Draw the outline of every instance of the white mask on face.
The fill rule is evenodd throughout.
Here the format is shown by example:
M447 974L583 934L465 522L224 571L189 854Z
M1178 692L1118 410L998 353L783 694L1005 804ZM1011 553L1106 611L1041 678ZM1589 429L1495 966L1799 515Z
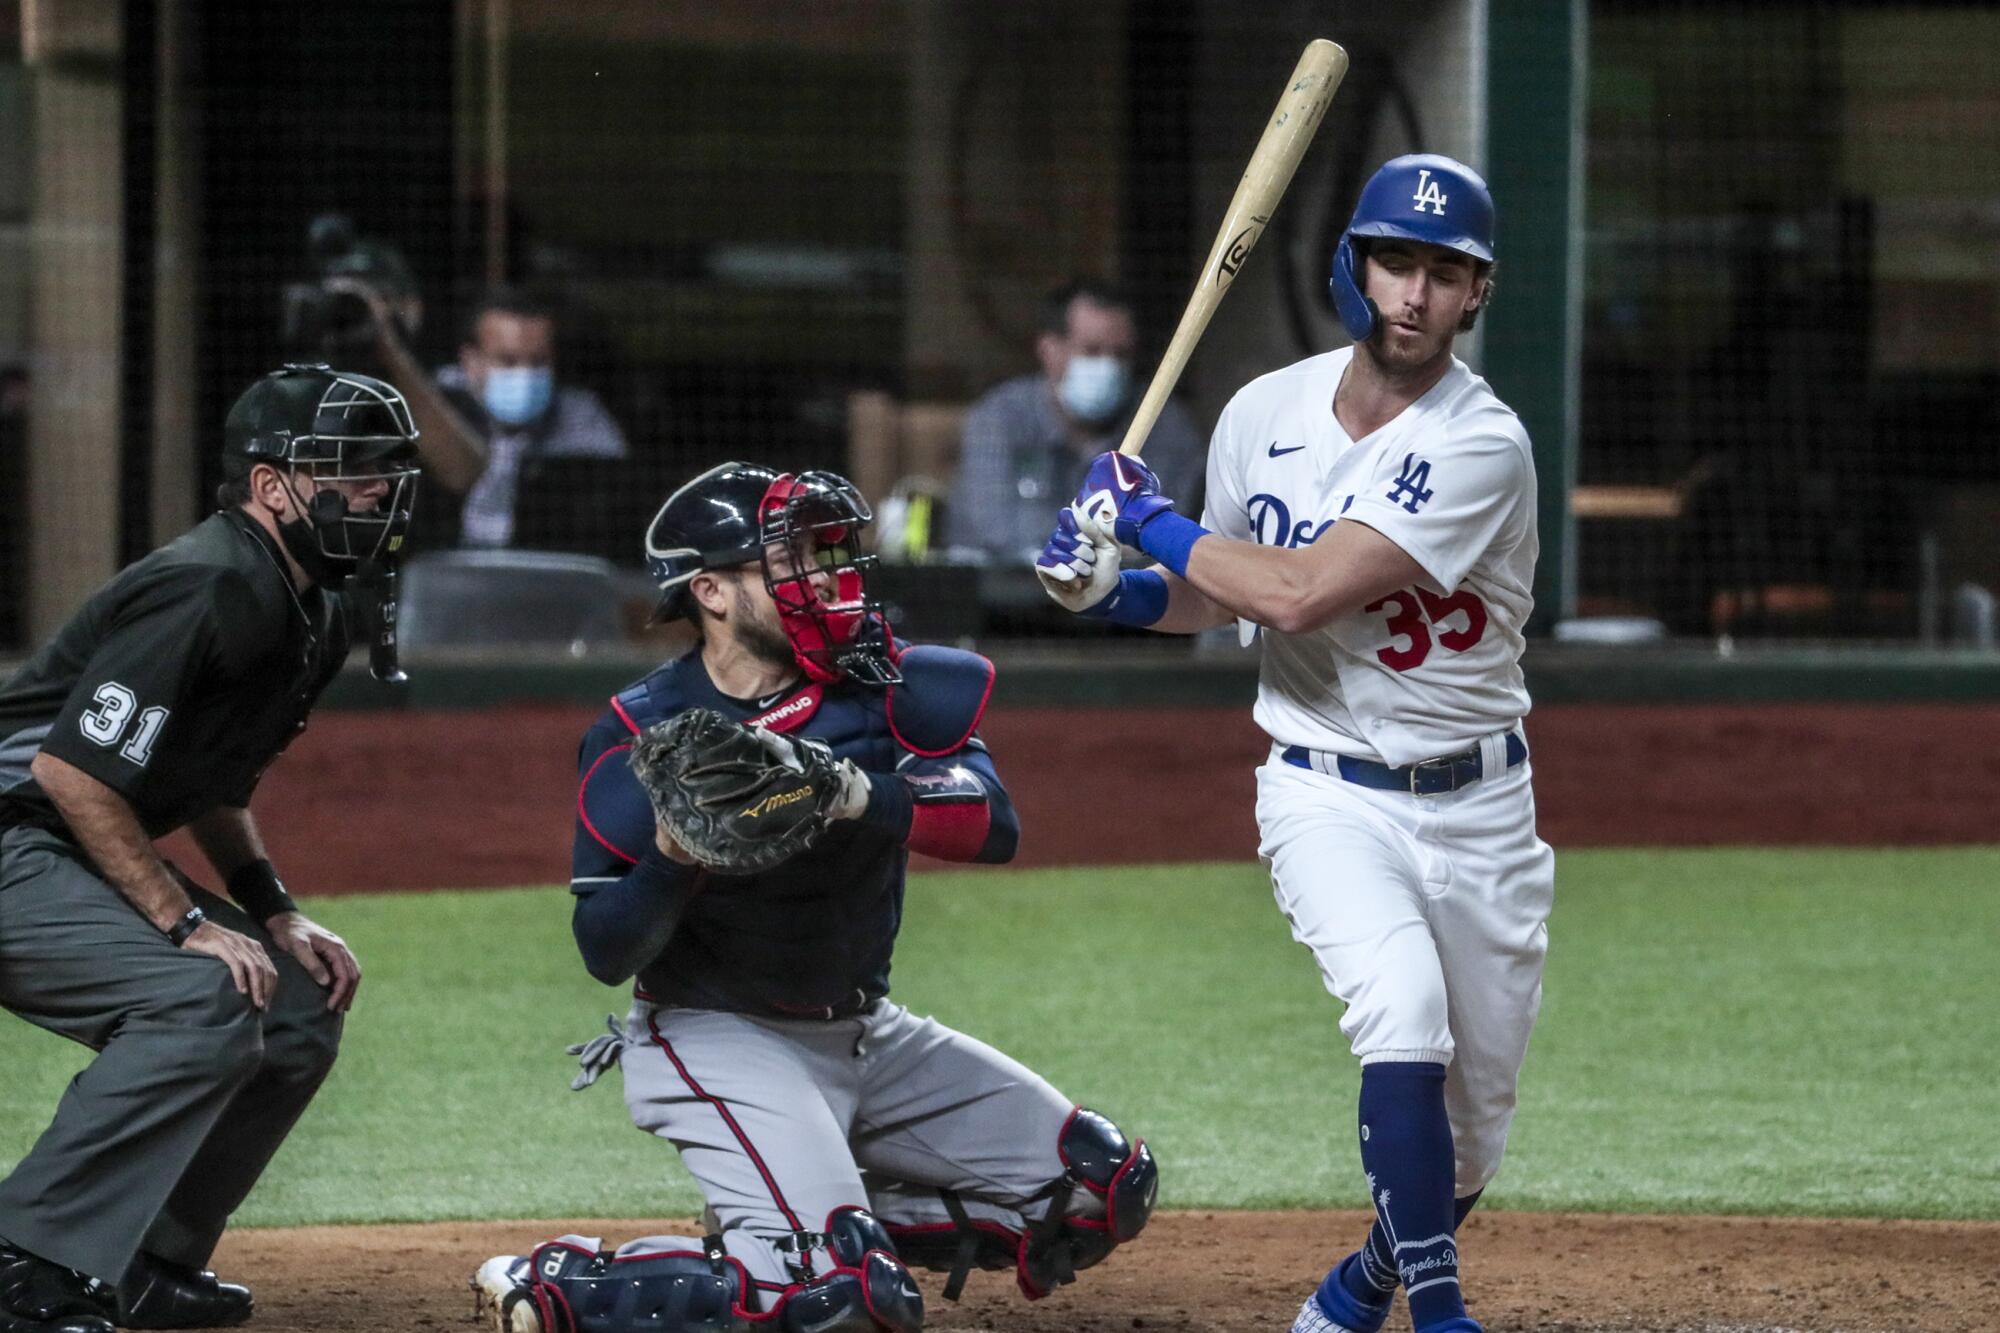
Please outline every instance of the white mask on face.
M1066 410L1080 422L1099 424L1109 421L1125 403L1129 385L1129 376L1123 360L1112 356L1071 356L1057 390L1058 398Z

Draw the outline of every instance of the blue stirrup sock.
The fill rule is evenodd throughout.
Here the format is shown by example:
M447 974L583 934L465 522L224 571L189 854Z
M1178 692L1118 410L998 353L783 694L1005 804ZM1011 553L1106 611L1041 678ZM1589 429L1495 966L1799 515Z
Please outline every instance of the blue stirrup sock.
M1363 1067L1359 1105L1361 1155L1378 1221L1358 1265L1364 1275L1380 1276L1384 1259L1400 1279L1410 1305L1413 1327L1419 1331L1465 1315L1453 1232L1459 1215L1453 1195L1455 1167L1452 1137L1444 1099L1445 1065L1433 1062L1377 1062Z
M1379 1218L1373 1223L1362 1248L1348 1255L1328 1276L1340 1284L1357 1307L1379 1306L1387 1302L1401 1283L1391 1257L1392 1248ZM1453 1233L1476 1205L1484 1190L1454 1200Z

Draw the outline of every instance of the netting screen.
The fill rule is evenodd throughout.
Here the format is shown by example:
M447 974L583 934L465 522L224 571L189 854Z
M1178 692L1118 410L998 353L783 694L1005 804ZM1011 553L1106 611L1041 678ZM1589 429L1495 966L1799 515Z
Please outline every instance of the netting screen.
M1393 154L1424 148L1480 160L1486 124L1480 5L1442 0L1398 4L872 0L635 4L609 0L358 0L314 10L242 0L83 0L0 12L0 645L20 646L81 594L49 573L115 568L193 520L215 488L221 418L245 385L286 359L320 359L387 377L409 395L425 440L417 557L472 568L470 553L538 552L610 564L607 585L642 603L641 532L672 487L726 458L846 470L876 505L886 584L921 633L950 637L1077 633L1035 588L1025 564L1092 452L1113 442L1172 329L1237 176L1305 39L1335 35L1354 57L1347 83L1265 239L1211 327L1148 454L1184 507L1198 512L1202 453L1217 412L1243 382L1342 339L1325 294L1326 258L1367 172ZM2000 586L2000 91L2000 16L1984 5L1687 3L1589 5L1577 604L1584 615L1644 617L1684 635L1946 636L1979 624L1980 589ZM1069 361L1109 349L1123 379L1068 383Z
M1683 634L1915 636L1974 632L1981 587L2000 587L2000 415L2000 83L2000 16L1987 6L1665 3L1592 6L1587 134L1588 216L1579 516L1583 610L1656 616Z

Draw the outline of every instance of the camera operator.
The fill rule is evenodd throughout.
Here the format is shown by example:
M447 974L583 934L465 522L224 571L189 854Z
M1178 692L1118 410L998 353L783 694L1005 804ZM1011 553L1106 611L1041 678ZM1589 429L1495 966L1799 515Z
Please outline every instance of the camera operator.
M384 243L356 238L351 222L341 214L322 214L311 222L306 243L312 274L307 280L287 284L283 293L281 341L292 355L370 369L402 391L418 428L418 451L426 475L444 490L459 496L472 487L486 467L485 439L435 383L411 350L411 341L422 322L424 307L412 270L399 252Z
M378 351L394 383L405 384L421 429L441 442L425 459L427 468L449 498L418 520L437 544L492 548L522 546L623 557L624 551L606 548L604 512L635 481L626 437L594 392L558 380L558 327L553 309L520 292L503 288L487 293L468 318L457 361L430 377L415 360L387 302L376 296L369 302Z

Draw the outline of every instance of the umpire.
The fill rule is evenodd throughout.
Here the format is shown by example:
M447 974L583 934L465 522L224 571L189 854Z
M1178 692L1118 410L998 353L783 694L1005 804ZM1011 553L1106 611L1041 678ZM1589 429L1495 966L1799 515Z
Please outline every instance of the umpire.
M348 576L387 567L400 547L416 484L415 431L402 396L385 382L316 365L290 365L256 382L233 405L225 426L220 512L116 575L0 691L0 1003L28 1021L93 1048L98 1056L67 1088L50 1127L0 1186L0 1333L81 1333L236 1325L251 1316L251 1293L204 1270L220 1235L330 1070L360 971L346 944L299 912L273 871L248 804L262 772L295 735L350 648ZM153 838L187 827L235 902L202 889L155 853Z

